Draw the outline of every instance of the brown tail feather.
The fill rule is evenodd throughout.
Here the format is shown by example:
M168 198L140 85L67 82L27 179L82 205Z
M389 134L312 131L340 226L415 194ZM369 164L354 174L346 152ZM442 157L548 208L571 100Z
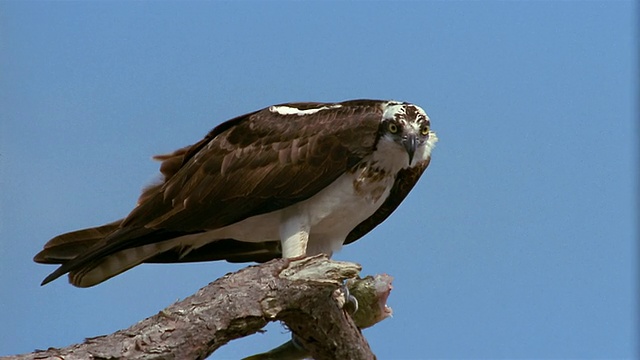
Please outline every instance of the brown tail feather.
M72 284L79 287L87 287L95 285L144 262L153 263L169 263L226 260L230 262L264 262L281 256L280 241L267 241L259 243L246 243L231 239L219 239L200 247L187 251L177 242L171 240L191 233L174 232L141 228L121 228L122 219L99 227L78 230L57 236L45 244L44 249L33 258L35 262L46 264L61 264L61 266L45 278L41 285L46 284L67 273Z
M49 264L62 264L76 257L107 236L119 228L122 219L97 227L79 230L63 234L55 237L46 243L43 250L34 256L34 261L38 263Z

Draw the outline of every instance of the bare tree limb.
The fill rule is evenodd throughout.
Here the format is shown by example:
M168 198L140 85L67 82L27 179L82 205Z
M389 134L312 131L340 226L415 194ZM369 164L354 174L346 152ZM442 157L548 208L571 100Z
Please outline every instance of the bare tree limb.
M362 334L352 319L342 308L344 297L339 289L343 280L356 278L360 269L358 264L330 261L324 255L296 260L278 259L256 266L251 266L234 273L228 274L201 289L195 294L126 329L108 335L85 339L83 343L61 348L52 348L27 354L3 357L10 360L36 359L203 359L231 340L252 334L260 330L270 321L283 321L291 330L304 349L302 353L317 359L371 359L375 358ZM389 316L391 312L385 304L390 288L390 276L383 280L370 277L350 284L362 299L363 307L356 313L361 329ZM253 358L266 359L270 357L265 353ZM369 295L354 285L359 285L374 295Z

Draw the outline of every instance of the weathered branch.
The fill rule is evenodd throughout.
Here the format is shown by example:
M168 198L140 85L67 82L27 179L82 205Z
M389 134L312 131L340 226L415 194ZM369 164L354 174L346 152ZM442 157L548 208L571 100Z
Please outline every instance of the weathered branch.
M324 255L296 260L279 259L257 266L251 266L223 277L201 289L195 294L126 329L108 335L85 339L83 343L57 349L53 348L28 354L10 356L5 359L113 359L203 359L231 340L252 334L260 330L270 321L283 321L291 330L306 353L316 359L371 359L375 358L360 331L352 319L342 308L344 297L339 289L343 280L356 278L360 269L358 264L330 261ZM356 317L360 328L372 325L390 315L390 309L384 305L390 289L390 277L383 279L370 277L350 284L361 304ZM255 358L268 359L264 354Z

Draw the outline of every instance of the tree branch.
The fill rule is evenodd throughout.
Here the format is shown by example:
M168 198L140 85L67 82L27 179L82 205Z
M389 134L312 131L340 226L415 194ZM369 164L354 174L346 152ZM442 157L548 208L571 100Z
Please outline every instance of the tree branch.
M283 321L291 330L303 349L297 349L299 353L318 359L371 359L375 358L359 329L373 324L389 316L392 311L385 305L390 289L391 278L386 275L351 281L349 288L355 293L361 305L355 316L359 326L354 321L342 308L345 300L340 287L343 280L356 278L361 267L356 264L328 260L325 255L294 260L288 259L277 259L261 265L247 267L235 273L228 274L201 289L195 294L126 329L108 335L89 338L80 344L6 357L11 360L56 358L75 359L203 359L231 340L249 335L259 331L270 321ZM272 358L269 352L251 358L258 359Z

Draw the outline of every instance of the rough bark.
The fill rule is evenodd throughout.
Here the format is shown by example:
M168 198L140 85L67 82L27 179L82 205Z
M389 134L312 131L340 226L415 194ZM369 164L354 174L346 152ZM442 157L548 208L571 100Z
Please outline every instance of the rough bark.
M278 259L261 265L247 267L235 273L228 274L201 289L195 294L126 329L108 335L89 338L80 344L6 357L4 359L203 359L231 340L249 335L259 331L270 321L283 321L293 332L298 342L310 356L316 359L371 359L375 358L356 324L343 308L344 295L339 289L343 280L356 278L360 269L358 264L330 261L324 255L296 260ZM385 295L379 296L381 303L372 307L374 323L390 315L390 309L383 305L390 289L390 276L386 288ZM368 303L359 312L366 315Z

